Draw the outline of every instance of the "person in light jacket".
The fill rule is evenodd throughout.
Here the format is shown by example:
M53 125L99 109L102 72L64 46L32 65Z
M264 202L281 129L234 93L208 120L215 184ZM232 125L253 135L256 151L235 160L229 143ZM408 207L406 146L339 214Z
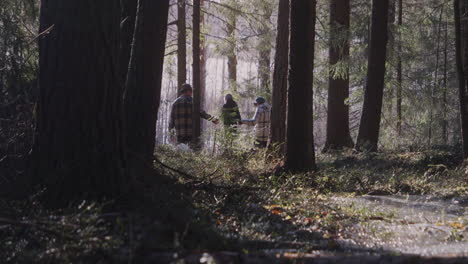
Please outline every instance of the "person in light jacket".
M271 109L270 105L266 103L266 100L262 97L258 97L255 101L254 105L257 107L254 117L252 119L242 120L242 124L253 126L255 126L255 140L256 138L255 146L259 148L263 148L267 147L268 140L270 131L270 123Z

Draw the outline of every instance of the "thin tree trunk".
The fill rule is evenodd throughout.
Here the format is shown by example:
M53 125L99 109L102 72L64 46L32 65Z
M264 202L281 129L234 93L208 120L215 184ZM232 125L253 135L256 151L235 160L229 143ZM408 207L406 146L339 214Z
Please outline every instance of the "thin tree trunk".
M201 109L205 109L206 107L206 70L207 56L207 52L208 46L207 46L204 38L200 38L200 71L201 75L200 84L200 101ZM200 11L200 21L202 26L201 27L203 31L205 27L205 20L204 13ZM205 0L200 0L200 4L201 8L203 8ZM203 132L203 128L201 132L202 134Z
M131 53L131 46L133 39L135 28L136 12L138 0L121 0L122 5L121 8L122 12L121 19L121 28L120 59L120 71L122 82L122 86L124 86L126 82L126 78L128 73L130 57Z
M196 148L200 147L201 125L200 111L201 109L201 84L200 53L200 27L201 21L200 17L201 9L200 0L194 0L193 5L193 21L192 25L193 29L193 69L193 134L193 142Z
M456 46L456 56L457 68L459 83L460 114L464 158L468 159L468 98L467 93L468 63L468 19L467 15L468 7L468 0L454 0L454 7Z
M372 15L371 36L369 52L367 76L362 114L356 146L357 150L377 151L380 127L382 108L383 95L385 72L385 67L388 36L388 22L389 0L373 0Z
M291 17L290 60L289 83L288 108L287 147L285 165L288 170L293 172L298 171L316 170L313 131L313 81L314 59L315 37L316 9L316 0L291 0Z
M132 52L129 73L127 79L124 106L126 121L127 144L133 160L142 160L151 164L154 158L155 136L157 118L161 95L161 91L163 66L167 27L169 0L161 0L157 1L149 0L139 0L136 27L132 48Z
M437 91L439 84L439 79L438 79L440 63L440 36L443 11L443 7L442 6L440 13L437 30L436 43L437 43L436 48L436 61L434 79L433 85L431 91L431 105L430 109L429 128L429 133L428 146L429 148L433 145L433 141L434 127L433 129L434 120L437 115Z
M332 0L330 3L330 32L329 55L329 62L330 66L329 77L328 102L327 127L327 135L324 150L335 149L341 149L345 147L352 147L353 143L350 135L349 122L349 106L346 101L349 97L349 53L350 47L349 43L350 15L350 0ZM335 76L335 72L331 69L341 62L346 68L345 73L340 76Z
M397 91L397 100L396 104L397 114L397 130L398 136L402 136L402 89L403 85L402 74L402 41L401 28L403 24L403 0L398 0L398 27L399 25L398 34L399 40L398 47L398 51L397 74L397 84L398 82Z
M257 46L259 58L258 59L258 73L260 80L260 94L267 96L270 100L271 92L270 88L271 80L270 82L271 70L270 66L271 64L271 37L270 20L273 10L269 4L263 4L261 9L263 14L260 28L260 39Z
M443 78L442 111L442 116L443 114L442 123L442 136L443 144L447 146L448 140L448 130L447 109L447 87L448 81L447 83L448 75L447 77L448 47L448 19L446 19L445 24L444 48L444 69Z
M67 1L57 0L43 0L41 4L40 33L53 26L50 33L41 37L39 43L39 79L40 93L37 109L37 120L33 150L32 175L37 183L44 184L47 188L48 196L52 206L62 206L81 198L116 198L127 193L130 182L126 172L126 161L122 131L122 114L121 110L122 100L121 78L118 61L120 37L120 2L112 0L71 0Z
M290 12L289 0L280 0L278 10L277 36L276 43L275 63L273 77L272 106L271 123L270 144L279 146L280 153L284 153L285 148L286 132L287 95L288 85L289 41L289 10Z
M177 67L178 71L177 72L178 84L176 90L180 89L187 79L186 58L187 54L186 53L186 0L177 0L178 6L177 8L178 18L177 26L178 30L177 43L178 47L177 54Z
M228 17L227 32L229 49L228 52L228 77L229 89L233 91L237 91L237 67L236 34L235 34L237 19L237 14L232 10Z

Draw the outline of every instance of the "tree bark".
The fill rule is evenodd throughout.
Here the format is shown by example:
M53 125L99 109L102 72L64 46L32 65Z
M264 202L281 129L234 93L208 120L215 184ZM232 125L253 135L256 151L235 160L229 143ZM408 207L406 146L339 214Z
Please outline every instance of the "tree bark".
M467 88L468 66L468 19L467 15L468 7L468 0L454 0L455 33L456 39L456 57L459 86L460 112L461 128L464 158L468 159L468 98L467 94L468 86Z
M397 74L397 84L398 82L397 89L396 101L397 119L397 130L398 136L402 136L402 87L403 83L402 76L402 43L401 28L403 24L403 0L398 0L398 35L399 39L398 48Z
M380 127L382 107L385 72L385 67L388 36L388 22L389 0L373 0L372 14L371 35L368 63L367 76L362 114L356 146L356 150L377 151Z
M122 83L122 86L124 86L126 82L126 78L128 73L131 51L131 46L133 39L135 28L135 24L138 0L121 0L121 21L120 26L121 26L120 59L120 71Z
M169 0L161 0L157 1L149 0L138 0L138 6L137 23L132 47L132 53L125 94L124 105L126 120L126 131L128 148L133 157L151 164L154 158L154 154L156 125L161 93L161 87L164 57L166 38Z
M286 132L287 95L288 85L289 42L289 10L290 12L289 0L280 0L278 10L277 34L276 45L275 62L273 78L272 105L270 143L272 145L278 145L280 153L284 153L285 148Z
M287 147L285 165L288 170L293 172L313 170L316 169L315 158L313 130L313 81L315 34L316 12L316 0L292 0L291 3L290 60L289 83L288 108Z
M193 29L193 44L192 42L193 50L193 111L193 143L196 148L200 147L201 125L201 119L200 115L201 105L201 67L200 69L201 62L200 57L201 53L200 46L200 35L201 13L201 7L200 0L194 0L193 5L193 21L192 25Z
M31 172L35 182L45 185L52 206L62 206L81 198L115 198L126 194L129 182L126 171L126 160L122 132L122 114L121 109L122 101L121 77L119 73L118 61L120 37L120 2L111 0L96 1L92 0L42 0L41 4L40 33L53 26L50 33L40 38L39 75L40 94L38 104Z
M349 43L350 15L350 0L332 0L330 3L330 29L329 60L330 68L329 75L328 102L327 129L326 141L324 150L335 149L341 149L345 147L351 147L354 145L351 138L349 124L349 106L346 101L349 97L349 53L350 47ZM346 68L345 72L339 76L335 76L335 72L331 69L339 63L343 63Z
M186 58L187 54L186 53L186 0L177 0L178 5L177 9L178 17L177 26L178 30L177 43L178 47L177 54L177 65L178 69L177 73L178 83L177 89L180 89L186 81L187 75L186 63L187 65Z
M237 46L235 30L236 30L237 16L236 12L231 10L228 15L228 18L226 26L227 27L228 47L228 79L229 89L235 92L237 91L237 55L236 46Z

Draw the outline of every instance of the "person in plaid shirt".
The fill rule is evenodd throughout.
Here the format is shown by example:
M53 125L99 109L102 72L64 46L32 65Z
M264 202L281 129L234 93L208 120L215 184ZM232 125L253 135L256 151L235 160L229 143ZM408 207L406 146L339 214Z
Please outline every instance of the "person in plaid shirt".
M251 126L255 126L255 137L256 139L255 146L259 148L263 148L267 147L268 140L270 131L270 123L271 107L267 104L265 99L262 97L258 97L254 103L257 108L253 119L242 120L242 124L250 125Z
M172 140L178 143L188 144L192 142L193 136L193 101L192 94L193 90L190 84L184 84L179 92L180 96L175 100L172 106L170 117L169 126L169 130L174 137L174 129L175 131L175 138ZM201 117L218 125L219 120L210 115L204 111L200 112Z

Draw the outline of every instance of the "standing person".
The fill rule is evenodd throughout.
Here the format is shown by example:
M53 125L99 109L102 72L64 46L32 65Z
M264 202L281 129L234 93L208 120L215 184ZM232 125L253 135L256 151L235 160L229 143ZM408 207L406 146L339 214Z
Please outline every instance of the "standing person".
M242 123L251 126L255 126L255 137L256 139L255 146L259 148L263 148L267 147L268 140L270 131L270 123L271 107L267 104L265 99L262 97L258 97L254 104L257 108L253 119L243 120L242 119Z
M176 141L177 143L190 144L193 139L193 100L192 96L193 92L192 86L188 84L184 84L179 91L180 96L173 103L170 116L169 129L172 139L172 141ZM204 111L200 112L201 117L218 125L219 120L208 114Z
M234 140L236 139L238 134L237 127L241 122L241 116L239 111L238 104L234 100L232 94L227 94L225 97L225 103L222 108L222 112L221 116L224 126L224 135L223 139L225 140L225 148L226 146L225 152L229 153L231 148L233 147Z
M225 103L222 108L222 120L225 127L231 127L235 129L237 125L242 121L241 116L239 110L238 105L234 100L232 95L228 93L225 97Z

